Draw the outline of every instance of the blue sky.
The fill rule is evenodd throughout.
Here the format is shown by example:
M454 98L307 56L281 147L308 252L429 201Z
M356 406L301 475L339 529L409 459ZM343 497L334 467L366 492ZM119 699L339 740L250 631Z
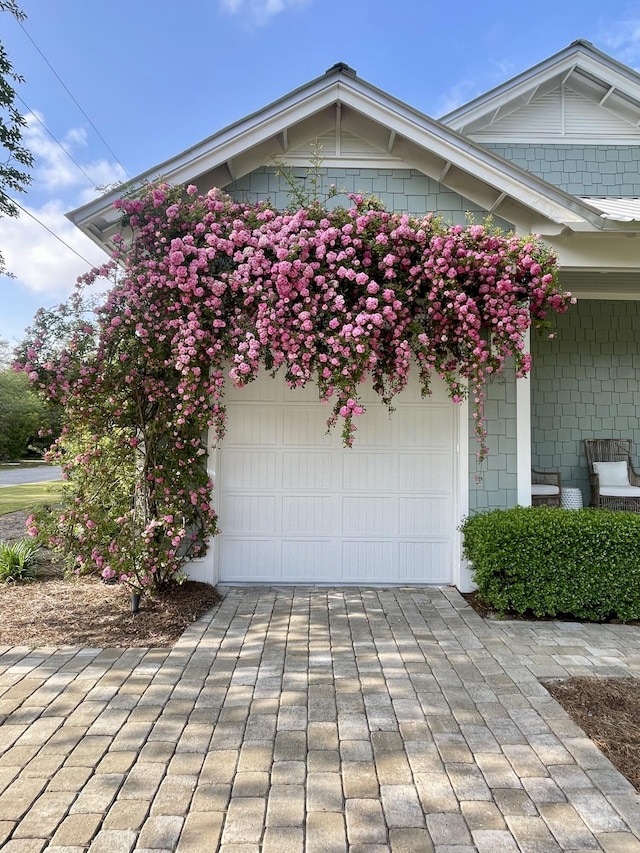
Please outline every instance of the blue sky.
M35 155L32 187L18 201L90 263L100 262L104 255L66 220L63 213L93 198L98 187L139 174L316 77L339 60L349 63L364 79L436 118L582 38L631 67L640 69L640 3L623 0L606 4L592 0L540 0L535 4L496 0L492 3L436 3L431 0L176 0L112 0L104 4L82 0L21 0L27 16L23 29L10 15L0 12L0 35L16 71L26 79L18 89L20 110L30 116L24 140ZM39 306L52 306L64 299L88 264L48 234L41 226L24 214L18 220L0 219L0 248L17 279L0 278L0 337L18 342Z

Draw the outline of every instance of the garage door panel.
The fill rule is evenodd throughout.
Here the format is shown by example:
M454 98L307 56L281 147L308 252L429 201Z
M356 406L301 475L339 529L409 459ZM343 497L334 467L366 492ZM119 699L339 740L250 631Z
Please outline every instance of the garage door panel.
M239 405L228 405L227 410L227 432L224 440L225 446L231 445L254 446L277 445L279 436L279 423L281 412L279 407L256 405L257 406Z
M282 530L284 534L295 535L307 535L310 530L317 530L328 536L341 534L341 516L335 500L331 494L324 496L283 496Z
M451 501L446 497L422 496L420 497L400 497L398 501L398 531L402 536L407 534L421 536L427 531L440 530L446 530L452 516Z
M316 539L299 540L295 539L282 539L282 569L280 575L283 580L313 583L317 582L319 578L326 576L327 566L336 564L336 543L330 540Z
M299 403L321 405L318 388L315 382L309 382L306 386L290 388L283 381L282 386L282 397L284 402L288 404L301 404ZM275 384L279 381L276 379Z
M330 413L329 409L320 405L304 408L296 405L287 407L283 428L282 439L284 446L320 447L335 448L340 446L340 435L335 433L327 434L326 420Z
M354 448L383 447L391 447L393 439L393 426L388 409L378 401L368 406L364 414L355 418L354 423L357 429Z
M406 582L429 583L438 584L451 582L450 554L450 540L444 539L431 541L401 541L398 545L398 575L397 580Z
M278 403L280 399L281 384L278 380L272 381L265 381L266 377L261 375L258 379L254 380L239 388L229 383L225 390L225 400L230 403L237 401L241 404L254 403L260 402L265 403Z
M287 390L282 377L261 377L249 388L232 390L227 435L221 444L216 469L216 505L222 532L216 543L221 582L296 583L451 583L456 519L455 461L456 427L453 404L446 399L444 384L436 380L434 396L422 401L414 376L411 386L396 399L391 417L371 388L361 387L368 411L358 419L354 448L342 447L340 424L327 436L325 423L331 408L318 402L315 388Z
M344 540L342 544L343 581L348 582L359 583L384 582L388 579L389 567L394 564L394 552L396 548L396 543L390 540L374 541L368 539L364 540Z
M333 490L340 477L341 467L341 459L334 454L323 451L315 452L311 450L303 453L284 451L282 455L282 487L286 490L316 491L325 490Z
M345 496L342 500L342 528L344 535L348 536L369 534L374 535L391 534L395 532L395 508L393 498L388 497L356 496Z
M398 470L398 487L400 492L418 492L422 493L434 491L444 492L452 495L454 485L453 478L453 466L450 454L438 453L399 453L397 458Z
M279 530L279 520L280 514L277 510L279 501L272 495L259 495L227 494L221 509L222 515L225 519L225 532L231 534L240 534L246 531L250 531L254 534L267 534L272 535Z
M278 478L279 457L275 452L264 450L241 451L233 449L225 449L220 466L220 481L225 491L241 490L245 491L260 490L272 490Z
M429 405L443 404L449 407L451 404L446 383L437 376L433 376L431 385L430 394L423 396L420 387L417 371L413 370L409 380L408 390L410 394L414 395L416 400Z
M273 582L273 568L280 563L280 543L275 541L272 537L256 538L247 539L242 537L235 537L226 534L220 537L219 548L219 558L224 571L221 576L221 580L231 580L239 582Z
M342 482L342 488L346 491L371 491L376 492L393 490L397 489L397 469L394 459L393 454L376 452L357 452L352 448L342 455L342 478L336 482Z
M447 405L430 404L426 402L418 406L408 406L403 411L402 418L398 419L398 444L399 448L424 447L427 443L431 448L446 450L450 448L453 425L451 404Z

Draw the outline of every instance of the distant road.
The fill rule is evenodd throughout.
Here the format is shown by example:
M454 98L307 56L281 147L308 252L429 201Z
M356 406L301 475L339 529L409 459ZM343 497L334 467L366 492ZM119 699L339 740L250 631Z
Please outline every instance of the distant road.
M37 465L0 467L0 487L17 485L48 481L61 480L61 468L56 466L44 465Z

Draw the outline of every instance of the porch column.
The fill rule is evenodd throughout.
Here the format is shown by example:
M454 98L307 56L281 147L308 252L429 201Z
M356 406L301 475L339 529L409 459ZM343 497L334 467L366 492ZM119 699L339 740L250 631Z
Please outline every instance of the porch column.
M517 503L524 506L531 506L531 390L530 375L516 380L516 427L517 449ZM526 351L530 351L530 330L527 330L524 341Z
M469 420L469 403L467 398L456 406L458 413L458 438L456 450L458 482L457 489L458 496L457 505L457 515L460 523L469 513L469 487L470 469L469 460L470 450L469 443L470 439ZM460 592L472 592L478 587L473 580L468 561L462 558L462 534L458 533L455 546L453 582Z

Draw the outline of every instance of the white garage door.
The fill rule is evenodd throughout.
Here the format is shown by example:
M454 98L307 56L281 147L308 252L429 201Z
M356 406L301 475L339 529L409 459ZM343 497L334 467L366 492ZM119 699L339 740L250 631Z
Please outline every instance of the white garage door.
M456 424L454 406L446 396L444 385L438 382L432 397L423 400L415 381L398 397L391 415L372 390L364 395L367 412L356 421L358 428L353 449L341 446L340 423L331 435L325 433L329 407L318 401L316 387L288 390L281 375L273 379L266 375L243 389L229 388L227 395L228 429L216 461L214 500L222 532L215 544L220 581L271 583L448 583L452 580L453 546L457 520L454 513Z

